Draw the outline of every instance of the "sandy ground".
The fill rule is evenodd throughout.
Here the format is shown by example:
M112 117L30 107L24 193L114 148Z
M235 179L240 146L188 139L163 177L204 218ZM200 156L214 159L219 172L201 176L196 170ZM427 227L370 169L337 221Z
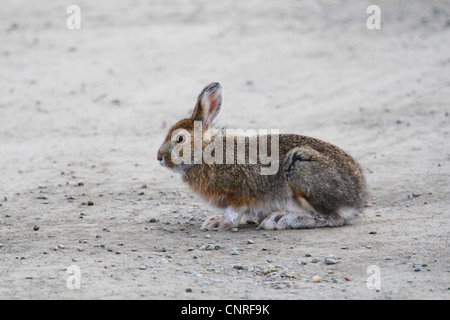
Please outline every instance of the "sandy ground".
M3 0L0 15L0 299L450 299L449 215L450 211L450 1L444 1L326 1L117 1L76 1L81 9L81 30L66 29L67 7L74 1L30 1ZM201 221L218 211L205 205L182 184L180 177L157 165L156 152L172 122L188 115L201 88L212 81L220 81L226 96L219 122L231 128L277 128L282 132L309 135L336 144L354 156L364 166L370 191L370 205L355 224L332 229L265 231L246 225L233 232L201 232ZM381 6L381 30L368 30L366 9L371 3ZM80 289L68 289L69 266L77 266L81 273ZM380 289L367 288L368 266L379 267ZM336 264L327 264L325 258L333 254Z

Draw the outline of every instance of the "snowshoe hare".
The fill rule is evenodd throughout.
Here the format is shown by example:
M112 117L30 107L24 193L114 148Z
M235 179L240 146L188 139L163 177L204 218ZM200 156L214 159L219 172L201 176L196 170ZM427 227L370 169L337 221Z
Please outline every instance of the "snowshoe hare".
M177 122L170 129L163 143L157 153L157 158L161 165L181 173L183 181L187 183L193 191L214 206L223 209L222 215L210 217L202 224L202 228L208 230L224 230L236 227L245 219L252 219L263 229L279 229L332 227L344 225L360 212L365 201L366 193L365 179L361 167L352 157L336 146L314 138L292 134L273 134L246 136L213 131L211 125L221 110L223 98L223 91L220 83L212 83L203 89L199 96L191 117ZM261 156L263 151L271 150L270 158Z

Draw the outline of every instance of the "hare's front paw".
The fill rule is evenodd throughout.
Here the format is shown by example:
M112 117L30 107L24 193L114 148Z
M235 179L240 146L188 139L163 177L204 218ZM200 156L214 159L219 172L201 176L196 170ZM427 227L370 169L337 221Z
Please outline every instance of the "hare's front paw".
M232 223L226 219L222 216L218 215L216 215L209 218L203 222L202 227L203 230L214 230L219 231L224 230L228 230L232 228Z

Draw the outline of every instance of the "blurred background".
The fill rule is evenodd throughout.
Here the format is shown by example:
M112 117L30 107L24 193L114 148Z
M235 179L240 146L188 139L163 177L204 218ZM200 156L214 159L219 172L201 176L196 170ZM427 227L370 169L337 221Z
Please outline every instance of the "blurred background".
M57 155L76 158L82 150L87 158L93 149L106 153L112 149L147 160L146 165L155 166L154 154L171 124L189 113L200 90L211 81L221 81L225 91L225 103L220 119L221 124L236 128L273 128L318 137L339 145L361 157L367 156L370 149L389 155L388 144L400 144L417 131L401 133L395 131L432 111L440 118L445 117L450 80L449 72L450 8L448 1L255 1L229 1L223 2L197 1L79 1L75 4L80 8L80 29L68 29L72 14L66 10L73 1L2 1L0 24L0 138L3 172L11 166L24 171L31 158L42 157L50 150L60 148ZM381 8L381 29L369 30L367 7L374 4ZM432 143L442 147L443 140L437 136ZM431 122L428 129L439 130ZM426 138L426 134L417 136L418 141ZM415 121L414 126L423 125L421 121ZM408 143L407 149L417 142Z

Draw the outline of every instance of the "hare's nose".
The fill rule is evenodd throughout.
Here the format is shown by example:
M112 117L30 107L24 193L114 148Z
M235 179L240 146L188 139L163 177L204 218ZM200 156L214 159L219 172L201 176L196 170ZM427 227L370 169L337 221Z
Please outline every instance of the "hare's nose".
M163 159L161 152L158 150L157 155L157 159L158 161L162 161Z

